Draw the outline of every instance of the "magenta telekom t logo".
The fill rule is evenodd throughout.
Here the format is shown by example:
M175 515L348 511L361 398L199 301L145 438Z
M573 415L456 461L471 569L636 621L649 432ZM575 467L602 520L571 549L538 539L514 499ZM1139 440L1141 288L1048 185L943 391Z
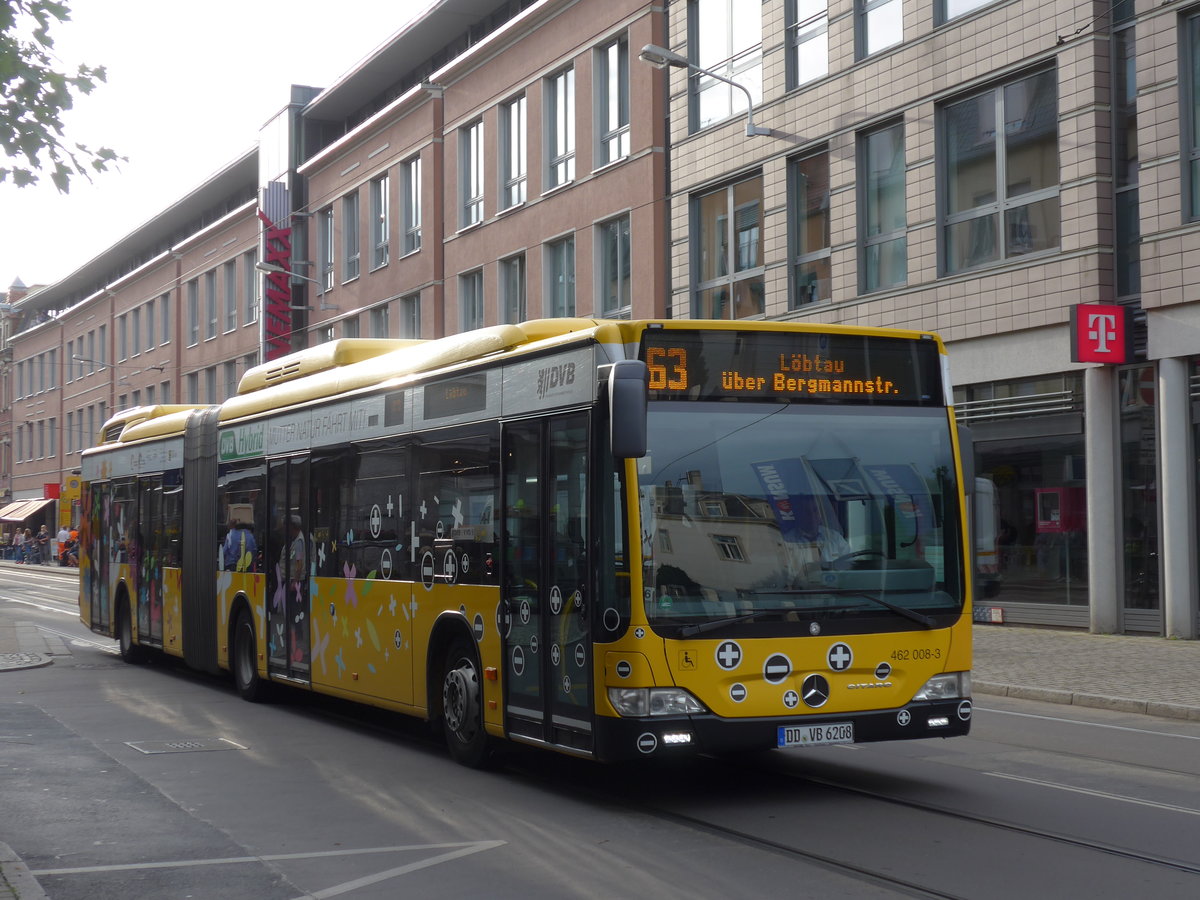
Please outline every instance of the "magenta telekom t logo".
M1116 325L1116 315L1109 313L1088 313L1088 338L1093 342L1093 351L1099 353L1113 353L1113 349L1109 346L1110 342L1115 342L1117 338Z

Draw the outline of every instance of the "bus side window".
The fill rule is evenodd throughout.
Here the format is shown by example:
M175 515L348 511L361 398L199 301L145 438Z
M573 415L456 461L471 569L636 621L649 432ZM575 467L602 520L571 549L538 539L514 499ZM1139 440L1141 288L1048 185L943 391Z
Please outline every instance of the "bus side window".
M495 522L498 485L497 468L493 462L498 456L498 435L494 431L457 440L426 444L421 449L420 473L414 503L425 512L418 511L418 557L427 550L433 553L438 578L457 583L489 584L495 570L496 536Z

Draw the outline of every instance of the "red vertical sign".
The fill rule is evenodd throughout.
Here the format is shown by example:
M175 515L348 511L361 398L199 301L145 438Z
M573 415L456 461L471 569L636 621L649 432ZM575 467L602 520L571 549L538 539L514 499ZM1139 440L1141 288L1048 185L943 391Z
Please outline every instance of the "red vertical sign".
M291 229L277 227L263 211L259 209L258 214L264 225L265 263L279 267L286 271L267 273L263 317L263 362L278 358L291 352L292 321L290 276L291 242Z

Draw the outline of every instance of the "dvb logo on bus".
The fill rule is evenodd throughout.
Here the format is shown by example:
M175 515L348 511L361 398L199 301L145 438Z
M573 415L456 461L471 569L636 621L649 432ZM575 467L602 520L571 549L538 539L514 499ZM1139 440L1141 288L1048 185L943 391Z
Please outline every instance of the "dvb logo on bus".
M573 384L575 379L575 363L565 363L560 365L546 367L539 370L537 393L539 399L543 399L548 392L557 388Z

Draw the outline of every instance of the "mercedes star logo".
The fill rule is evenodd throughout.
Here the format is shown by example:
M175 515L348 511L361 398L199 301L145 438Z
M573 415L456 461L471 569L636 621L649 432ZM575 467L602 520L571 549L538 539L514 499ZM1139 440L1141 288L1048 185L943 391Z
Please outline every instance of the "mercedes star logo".
M812 674L805 678L802 685L802 697L805 703L811 707L821 707L829 700L830 688L827 679L820 674Z

